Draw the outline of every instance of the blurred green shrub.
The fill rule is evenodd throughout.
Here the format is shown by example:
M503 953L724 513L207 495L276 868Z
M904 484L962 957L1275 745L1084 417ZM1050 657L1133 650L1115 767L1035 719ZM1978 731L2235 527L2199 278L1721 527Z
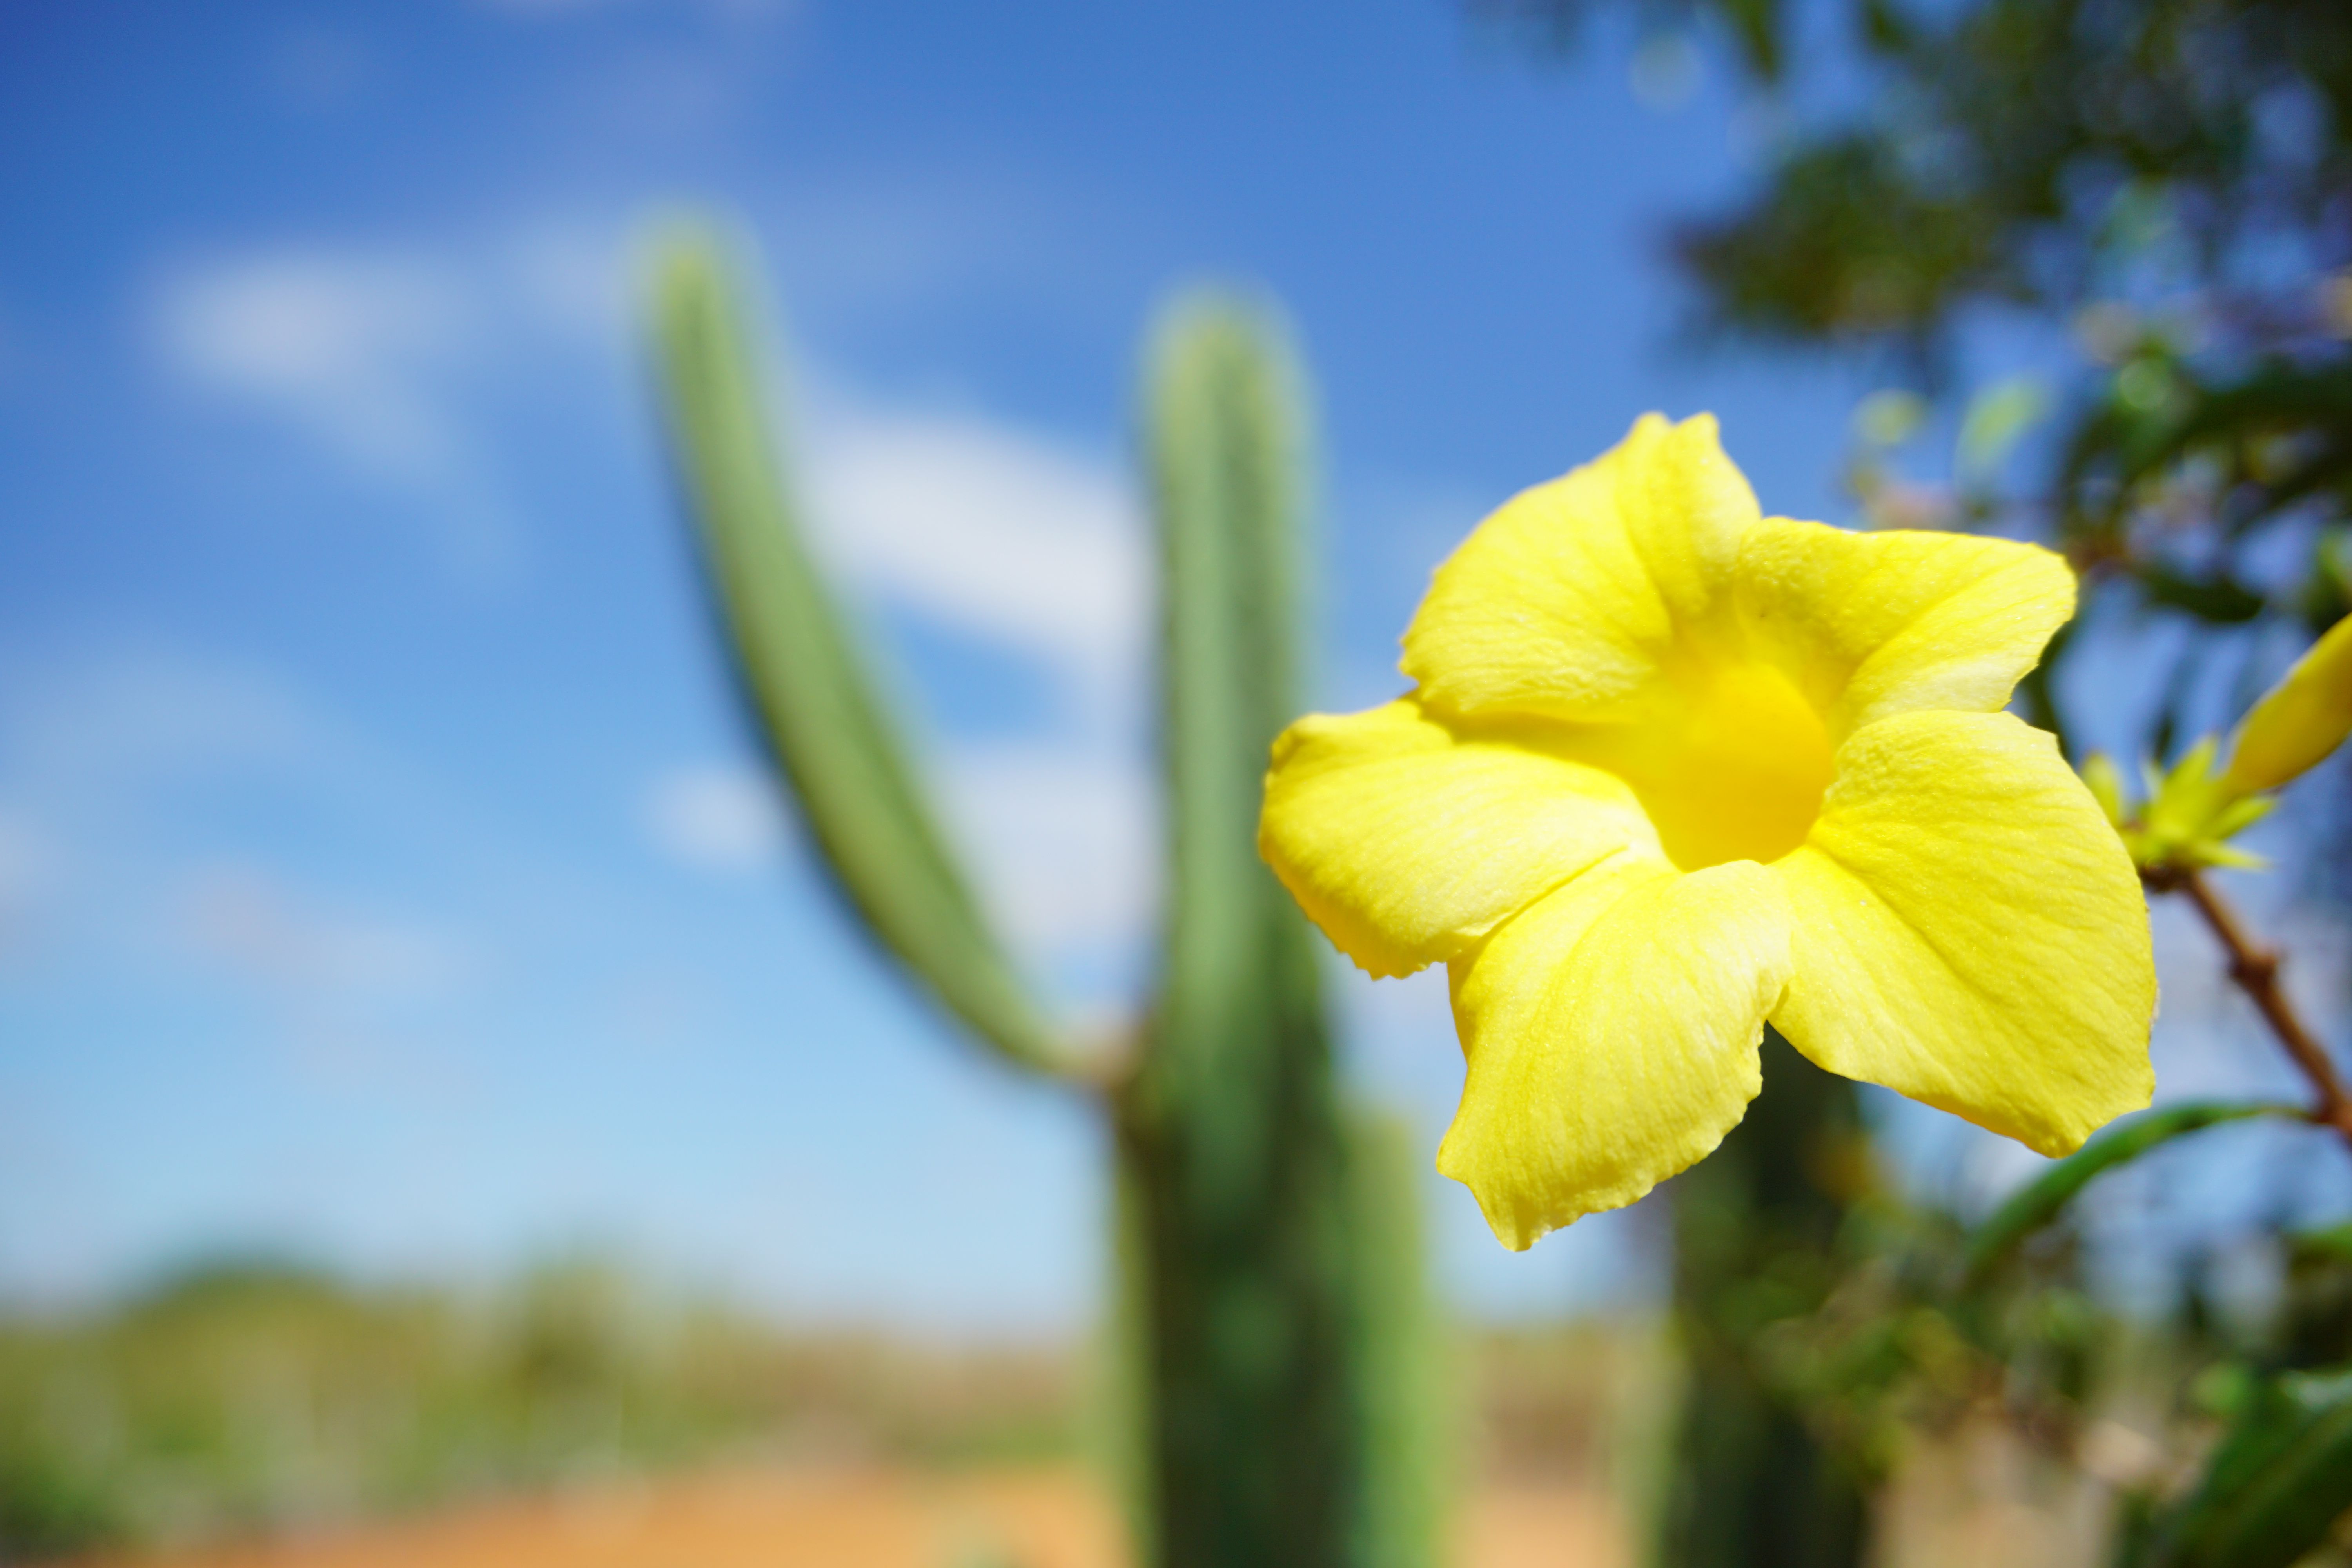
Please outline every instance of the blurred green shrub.
M193 1269L115 1309L83 1315L0 1318L0 1560L39 1559L115 1543L164 1544L418 1508L489 1493L577 1484L691 1464L786 1456L942 1464L1066 1454L1075 1443L1069 1373L1061 1357L1047 1352L931 1353L877 1337L793 1334L714 1301L666 1298L613 1262L578 1258L550 1264L487 1293L352 1286L318 1272L275 1263L229 1262Z

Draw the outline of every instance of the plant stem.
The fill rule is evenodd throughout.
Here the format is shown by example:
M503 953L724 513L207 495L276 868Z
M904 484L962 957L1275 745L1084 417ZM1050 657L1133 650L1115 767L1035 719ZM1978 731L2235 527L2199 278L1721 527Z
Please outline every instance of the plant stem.
M2311 1083L2318 1098L2311 1112L2313 1121L2331 1126L2352 1142L2352 1099L2327 1052L2298 1016L2279 983L2283 954L2253 939L2240 917L2198 870L2149 871L2143 876L2153 891L2184 891L2228 953L2230 976L2253 1002L2286 1051Z

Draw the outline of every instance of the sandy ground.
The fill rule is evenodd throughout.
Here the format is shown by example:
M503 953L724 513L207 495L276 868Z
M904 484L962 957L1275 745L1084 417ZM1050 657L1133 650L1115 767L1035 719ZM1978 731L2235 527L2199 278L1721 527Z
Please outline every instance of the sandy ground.
M90 1559L78 1568L1119 1568L1123 1562L1114 1514L1097 1488L1076 1469L1056 1467L935 1476L872 1469L748 1471L683 1479L567 1498L493 1504L413 1521L299 1539L156 1557ZM1503 1486L1485 1488L1465 1504L1456 1561L1468 1568L1617 1568L1630 1561L1618 1517L1607 1499L1587 1489Z

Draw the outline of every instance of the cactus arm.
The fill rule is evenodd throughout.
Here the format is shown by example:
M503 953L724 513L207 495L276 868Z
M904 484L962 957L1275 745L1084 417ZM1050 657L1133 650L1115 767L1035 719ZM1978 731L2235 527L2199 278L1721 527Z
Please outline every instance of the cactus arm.
M1118 1144L1147 1264L1152 1476L1139 1494L1154 1510L1145 1561L1156 1568L1348 1568L1362 1471L1349 1335L1349 1240L1343 1142L1318 982L1318 939L1255 853L1256 817L1270 742L1296 709L1297 644L1294 603L1304 424L1300 381L1279 334L1260 311L1212 297L1171 311L1154 344L1147 390L1146 447L1163 563L1162 758L1167 782L1170 900L1149 1053L1119 1105Z
M1074 1082L1107 1082L1112 1066L1064 1044L1034 1005L980 909L927 800L919 776L809 551L771 437L770 410L757 370L752 338L724 246L709 233L672 234L656 251L653 346L674 463L696 530L715 606L743 695L834 880L875 938L952 1014L1007 1062Z
M1297 911L1255 853L1256 826L1270 742L1297 710L1300 476L1306 465L1302 381L1274 323L1233 299L1197 296L1171 311L1159 334L1150 395L1150 468L1164 558L1162 755L1168 776L1171 865L1162 996L1170 1008L1245 1006L1320 1018L1313 942ZM1241 994L1234 983L1245 976L1257 994ZM1310 960L1290 963L1290 948Z

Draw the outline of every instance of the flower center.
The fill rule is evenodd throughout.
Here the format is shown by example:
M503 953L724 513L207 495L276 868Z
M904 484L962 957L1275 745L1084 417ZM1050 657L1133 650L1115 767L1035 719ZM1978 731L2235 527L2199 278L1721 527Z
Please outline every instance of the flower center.
M1685 872L1738 859L1769 863L1801 846L1811 827L1834 773L1832 749L1819 716L1785 675L1767 665L1742 662L1717 664L1672 687L1648 718L1622 731L1593 761L1617 773L1635 791L1670 860Z

